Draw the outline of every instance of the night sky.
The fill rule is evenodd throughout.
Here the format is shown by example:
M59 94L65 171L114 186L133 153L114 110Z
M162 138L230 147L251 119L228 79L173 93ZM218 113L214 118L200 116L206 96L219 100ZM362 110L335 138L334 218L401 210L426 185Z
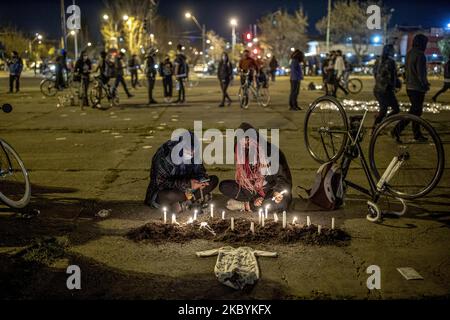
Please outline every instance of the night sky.
M196 30L194 24L184 19L184 12L189 9L198 19L201 24L205 23L208 29L213 29L225 38L231 38L231 31L228 23L231 16L239 20L239 31L243 32L245 28L263 15L282 7L292 11L302 4L309 17L311 34L317 33L314 26L317 20L326 14L327 0L300 1L296 0L212 0L160 0L159 14L175 19L179 19L181 24L188 30ZM26 32L41 32L52 38L56 38L60 35L59 10L59 0L0 0L0 25L10 24L18 27ZM385 0L384 2L387 6L395 8L392 24L432 26L440 27L445 26L450 22L450 0ZM90 29L95 30L99 26L103 5L103 0L75 0L81 8L82 12L88 19ZM99 39L99 35L96 31L94 35ZM72 0L66 0L66 5Z

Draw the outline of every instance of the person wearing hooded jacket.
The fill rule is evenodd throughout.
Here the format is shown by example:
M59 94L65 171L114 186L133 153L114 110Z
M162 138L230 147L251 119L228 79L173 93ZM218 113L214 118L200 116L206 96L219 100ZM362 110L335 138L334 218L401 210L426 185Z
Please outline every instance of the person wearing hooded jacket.
M267 156L271 158L272 144L263 139L253 127L247 123L242 123L239 128L246 132L250 136L246 136L240 141L236 141L235 152L236 171L234 180L225 180L220 183L219 190L228 198L227 207L229 210L252 211L264 208L269 205L271 211L278 212L286 211L289 207L292 201L292 176L285 156L283 152L277 148L273 150L278 153L278 170L274 173L269 165L262 163L265 155L261 156L260 145L266 146ZM251 154L250 150L251 146L256 147L257 153L256 163L249 160ZM258 141L252 141L250 132L247 130L255 130L256 137ZM239 160L240 150L243 150L243 159Z
M202 195L210 194L214 190L218 183L218 177L208 175L203 164L196 164L194 160L196 156L200 151L196 146L200 144L194 133L189 132L190 139L186 139L183 135L177 140L170 140L161 145L154 155L152 159L150 174L150 182L148 186L144 203L153 208L159 208L162 206L166 206L177 213L182 211L185 203L193 197L200 199ZM184 160L178 165L173 157L173 152L177 152L180 149L179 157Z
M155 58L156 53L156 49L152 48L151 48L148 53L146 57L145 66L145 70L147 78L148 84L148 103L149 105L158 103L153 97L153 92L155 84L157 72L157 66L155 67L156 63Z
M177 47L177 55L175 59L174 64L175 72L174 72L177 83L178 88L178 99L174 102L177 103L184 103L185 101L185 91L184 82L185 80L188 76L188 66L186 60L187 60L186 56L182 53L183 47L179 44Z
M390 112L389 116L396 114L400 112L399 104L395 94L395 89L399 80L398 80L396 64L393 58L395 52L393 44L384 45L382 55L376 62L374 68L374 77L375 79L374 94L379 104L379 111L376 117L373 126L373 130L386 117L389 107L392 107L392 112Z
M409 113L420 117L423 112L423 104L426 92L431 88L427 78L427 63L425 53L428 41L428 38L422 34L417 34L413 40L412 48L407 52L405 66L406 86L407 94L411 103ZM401 133L410 122L407 120L403 120L398 123L392 132L393 137L398 141L401 141L400 138ZM422 133L418 124L414 124L413 127L414 140L421 142L425 142L428 140Z

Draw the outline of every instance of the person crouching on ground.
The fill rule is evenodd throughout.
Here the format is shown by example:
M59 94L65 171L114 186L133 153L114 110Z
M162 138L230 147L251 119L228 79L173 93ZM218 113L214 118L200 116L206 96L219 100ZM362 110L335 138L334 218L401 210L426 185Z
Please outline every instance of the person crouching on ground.
M157 151L153 157L150 174L150 182L147 191L144 203L153 208L159 208L165 205L174 212L178 213L188 208L191 203L199 199L203 199L211 198L210 194L214 190L218 183L218 176L208 176L203 164L194 164L194 156L201 151L194 147L201 144L193 141L198 141L196 136L191 131L189 140L182 137L177 141L170 140L164 143ZM176 164L176 160L173 155L173 149L176 156L183 160L180 164ZM181 149L178 155L176 151Z
M292 179L289 167L284 154L277 148L272 148L271 144L258 135L257 131L248 123L243 123L239 128L245 132L250 129L254 130L258 142L247 136L236 142L235 147L235 153L236 171L234 180L225 180L220 183L219 188L222 194L229 198L227 205L228 210L237 210L251 212L269 205L271 211L280 212L287 210L292 200L291 192L292 186ZM273 149L279 152L279 164L277 172L271 172L266 160L262 159L259 140L263 146L266 145L267 154ZM250 148L256 148L255 158L254 161L250 161ZM244 151L242 160L238 162L240 149ZM270 157L270 153L266 156Z

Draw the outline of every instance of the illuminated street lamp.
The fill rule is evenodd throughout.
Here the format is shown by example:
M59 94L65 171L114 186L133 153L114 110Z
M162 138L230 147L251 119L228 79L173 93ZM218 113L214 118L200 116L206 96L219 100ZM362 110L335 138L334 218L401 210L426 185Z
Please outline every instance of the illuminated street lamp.
M230 24L232 27L232 56L233 58L235 53L236 37L236 27L238 24L237 19L233 18L231 19L230 20Z
M205 51L206 49L206 28L205 24L201 25L199 23L195 16L190 13L191 12L186 12L185 14L185 18L188 19L192 19L196 25L200 30L202 35L202 50Z
M103 15L103 20L107 21L109 18L110 17L106 14Z
M124 21L128 21L129 20L129 16L125 14L126 15L122 15L124 16L122 17Z

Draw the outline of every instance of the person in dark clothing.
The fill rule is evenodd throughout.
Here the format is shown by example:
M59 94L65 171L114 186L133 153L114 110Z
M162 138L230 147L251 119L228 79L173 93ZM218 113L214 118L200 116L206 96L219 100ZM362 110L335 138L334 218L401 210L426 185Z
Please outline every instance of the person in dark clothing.
M108 54L104 51L103 50L100 54L100 59L96 69L95 72L99 72L99 77L103 84L109 87L109 83L112 73L112 68L115 68L114 67L108 58Z
M173 82L172 78L174 71L173 65L170 60L170 56L166 56L164 60L160 65L159 70L161 78L162 77L164 93L165 102L171 102L173 91Z
M290 111L298 111L302 109L298 105L298 97L300 90L301 79L303 81L303 72L301 64L304 60L304 56L303 52L297 49L291 54L290 71L290 83L291 85L289 101Z
M136 89L137 86L140 86L138 76L138 71L140 68L139 59L138 61L137 55L133 54L131 58L128 63L128 66L131 77L131 85L133 89Z
M336 52L334 51L330 51L330 52L327 56L323 62L322 67L323 82L324 84L326 95L330 95L330 91L334 94L335 74L334 68L335 62L335 58Z
M412 47L407 54L405 66L406 82L406 86L407 94L411 103L409 113L421 117L423 110L423 104L426 92L429 91L430 85L427 78L427 68L425 52L429 38L422 34L417 34L414 38ZM401 141L400 138L401 133L410 122L406 120L404 120L399 122L393 130L392 134L397 141ZM413 126L414 140L421 142L426 142L428 139L421 133L420 126L416 122Z
M436 101L439 95L445 92L449 89L450 89L450 57L444 65L444 84L442 88L432 97L433 102L437 102Z
M148 104L157 104L157 102L153 97L153 92L155 84L157 71L157 66L155 67L156 63L155 59L156 51L154 48L151 48L148 53L146 57L145 68L148 84Z
M80 77L82 85L81 88L83 91L83 106L89 106L88 95L88 91L90 79L90 75L92 68L92 64L86 52L82 52L79 58L76 62L74 70L75 74L76 74Z
M121 51L116 58L115 61L114 66L116 75L116 79L113 88L113 92L116 93L117 89L121 83L124 89L124 90L128 97L129 98L133 97L133 96L129 91L127 87L126 83L124 79L124 63L123 61L124 55Z
M55 65L56 81L56 85L58 89L58 90L62 90L66 87L65 74L67 75L68 73L67 58L67 53L65 49L61 49L60 55L57 56Z
M179 44L177 47L177 55L174 63L175 65L175 76L177 81L178 97L177 101L174 102L177 103L184 103L185 101L185 91L184 82L185 80L188 76L188 68L186 60L187 60L186 56L182 53L182 46Z
M292 200L291 189L292 191L292 178L288 164L285 155L277 148L272 149L273 145L259 135L257 131L248 123L242 123L239 128L248 133L240 141L236 141L235 148L235 152L236 172L234 180L225 180L220 183L219 188L222 194L229 198L227 204L227 208L231 210L252 211L269 205L272 211L280 212L288 210ZM267 164L268 161L260 150L260 144L266 147L268 157L274 155L270 152L278 152L279 158L279 165L277 172L272 172L273 169ZM256 149L255 155L256 159L251 162L250 157L252 148ZM255 137L259 141L254 141L249 136ZM250 129L253 134L248 134Z
M233 77L233 68L228 56L228 54L224 52L222 55L222 60L219 62L217 75L219 80L222 92L222 101L219 105L219 107L224 107L226 99L228 102L228 106L231 105L232 101L227 92L228 87Z
M20 90L20 77L23 70L23 62L19 55L17 51L13 51L12 56L10 60L7 60L7 63L9 71L9 93L13 93L13 90L15 86L15 91L17 94Z
M154 208L159 208L166 205L176 212L181 212L191 201L205 198L211 198L209 194L214 190L218 183L218 178L215 176L208 176L205 167L201 164L196 164L194 160L200 151L198 147L200 144L196 136L191 132L188 133L190 139L183 136L176 140L170 140L164 143L157 151L152 159L150 174L150 182L148 186L144 203ZM176 159L174 159L174 154L182 159L181 164L176 164Z
M393 44L384 45L382 55L375 64L374 69L375 86L374 87L374 94L379 104L379 112L375 119L373 126L373 131L380 122L386 117L389 107L391 107L392 111L389 116L400 112L399 104L395 94L395 90L398 80L396 64L394 60L394 56L395 52Z
M272 56L272 57L269 64L269 68L271 77L271 81L274 82L275 82L276 78L276 72L279 66L279 64L275 56Z

